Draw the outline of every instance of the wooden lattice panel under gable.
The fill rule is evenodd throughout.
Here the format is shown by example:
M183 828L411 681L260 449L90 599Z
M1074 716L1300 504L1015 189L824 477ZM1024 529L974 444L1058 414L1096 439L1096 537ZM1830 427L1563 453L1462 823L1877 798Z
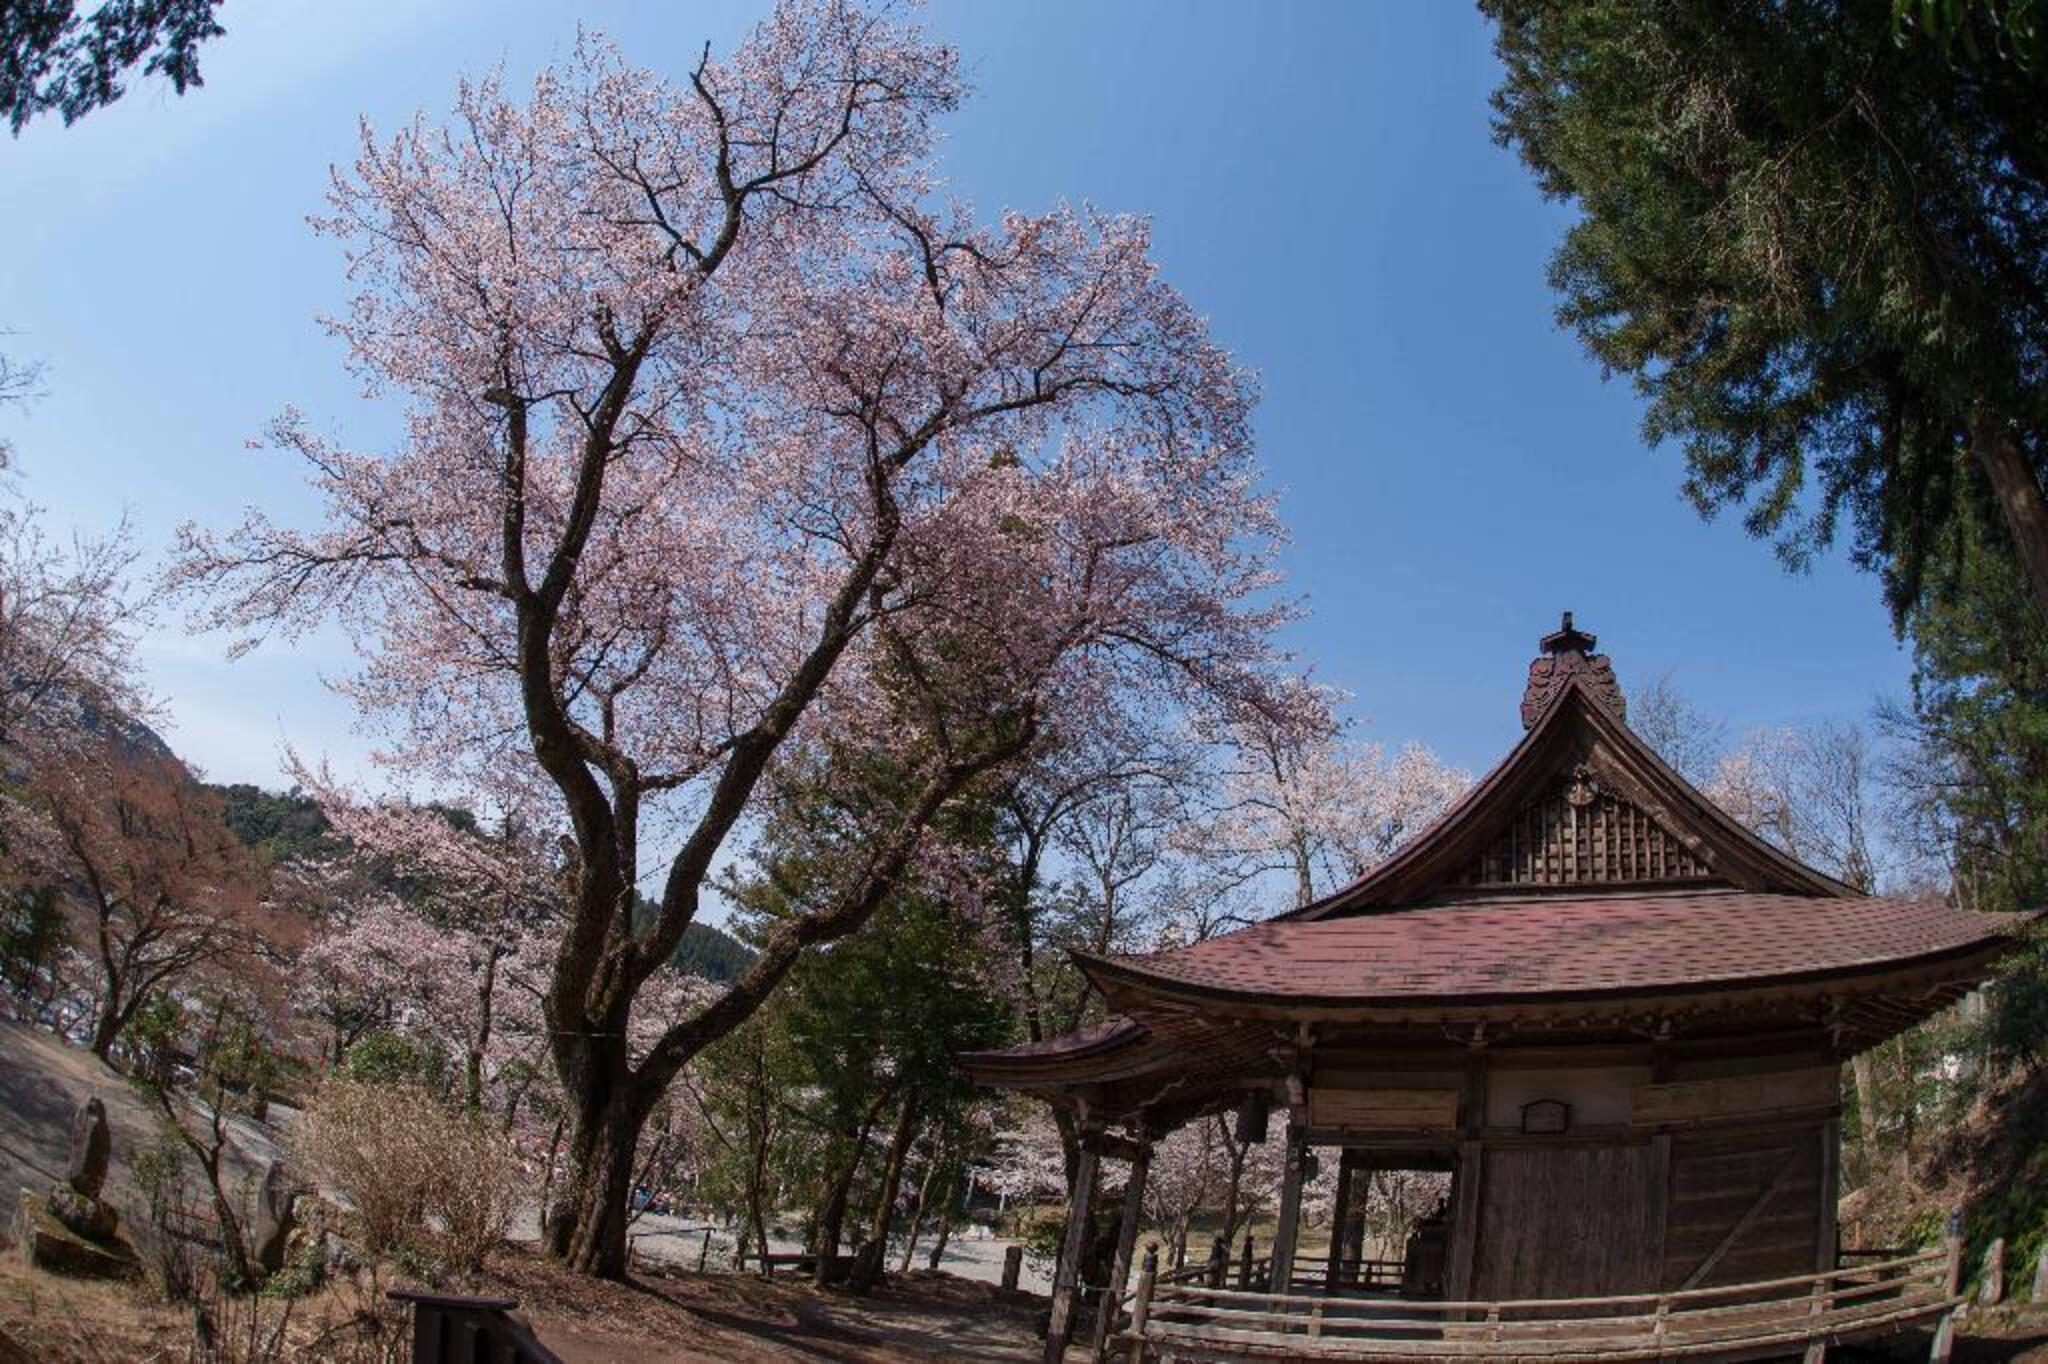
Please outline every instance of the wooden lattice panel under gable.
M1549 794L1523 808L1457 881L1461 884L1479 886L1567 886L1707 880L1714 875L1711 867L1654 817L1603 784L1582 764Z

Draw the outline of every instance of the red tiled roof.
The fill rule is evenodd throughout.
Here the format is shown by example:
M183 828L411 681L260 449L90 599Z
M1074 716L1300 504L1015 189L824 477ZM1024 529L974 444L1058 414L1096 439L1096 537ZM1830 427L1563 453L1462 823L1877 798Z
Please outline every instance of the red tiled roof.
M1457 903L1347 918L1274 920L1194 945L1152 955L1082 959L1084 967L1107 978L1280 1002L1470 1001L1771 984L1856 974L1997 946L2015 932L2025 916L1976 914L1933 902L1870 897L1838 898L1716 891Z

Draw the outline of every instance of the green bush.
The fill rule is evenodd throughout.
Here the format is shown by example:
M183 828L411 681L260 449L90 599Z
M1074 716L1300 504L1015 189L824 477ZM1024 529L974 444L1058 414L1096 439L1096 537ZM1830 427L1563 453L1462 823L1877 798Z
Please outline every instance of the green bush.
M418 1085L436 1092L444 1091L449 1067L445 1056L434 1044L393 1031L379 1030L367 1033L348 1050L341 1069L346 1078L360 1083L388 1085Z

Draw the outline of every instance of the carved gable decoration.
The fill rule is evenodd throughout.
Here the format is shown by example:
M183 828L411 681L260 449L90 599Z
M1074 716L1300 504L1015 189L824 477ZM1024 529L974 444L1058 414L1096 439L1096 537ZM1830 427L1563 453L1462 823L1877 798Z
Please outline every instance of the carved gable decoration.
M1619 719L1626 718L1625 701L1608 656L1567 652L1540 656L1531 662L1521 710L1524 729L1533 727L1562 691L1568 678L1575 678Z
M1543 797L1523 808L1457 880L1467 886L1570 886L1703 880L1713 877L1713 869L1655 818L1604 785L1588 765L1580 763Z

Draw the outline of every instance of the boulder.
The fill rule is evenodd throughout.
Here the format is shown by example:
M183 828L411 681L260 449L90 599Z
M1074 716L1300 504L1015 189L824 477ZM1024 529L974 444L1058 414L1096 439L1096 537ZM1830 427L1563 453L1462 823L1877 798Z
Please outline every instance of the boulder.
M46 1205L49 1214L77 1235L92 1241L108 1241L117 1234L119 1218L116 1210L100 1199L82 1194L69 1185L57 1185L52 1190Z
M142 1278L142 1264L132 1248L116 1234L105 1240L91 1240L77 1234L51 1214L46 1200L28 1190L22 1190L15 1233L24 1259L30 1266L50 1272L77 1277L130 1280Z

